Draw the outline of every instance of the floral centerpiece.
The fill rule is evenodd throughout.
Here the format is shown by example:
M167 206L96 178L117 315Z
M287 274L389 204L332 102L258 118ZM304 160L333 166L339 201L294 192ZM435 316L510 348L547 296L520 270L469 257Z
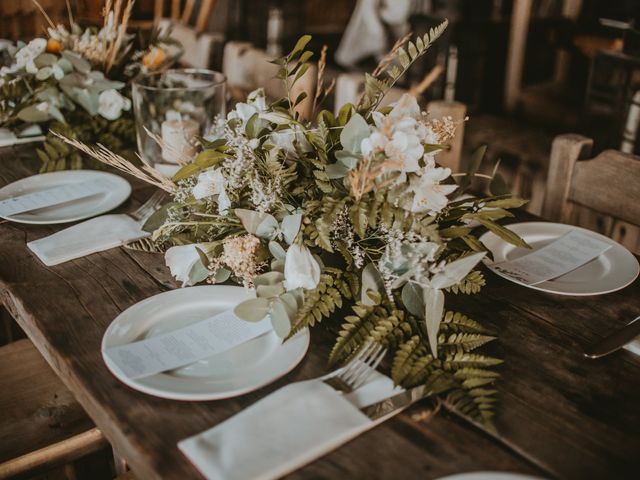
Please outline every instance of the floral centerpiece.
M107 0L104 12L104 22L102 28L81 28L69 14L70 27L54 24L37 2L33 0L49 23L48 38L37 38L26 44L20 42L7 48L11 64L0 69L0 128L17 129L30 124L40 124L45 128L85 142L100 142L122 154L135 146L135 133L130 96L126 88L128 80L140 72L165 68L174 58L166 53L175 42L167 36L161 36L155 30L141 49L134 49L134 36L126 32L134 0ZM43 163L43 171L82 167L82 156L49 133L42 148L37 152ZM132 152L125 155L130 158L135 158Z
M148 167L137 168L100 145L96 148L67 140L87 153L172 192L173 200L148 222L155 248L165 251L166 263L183 286L199 282L220 283L229 279L255 289L256 297L236 306L236 315L250 322L270 316L275 331L285 340L301 329L321 324L335 332L336 340L329 359L330 365L345 364L366 342L379 342L392 352L391 375L395 383L408 387L426 383L433 393L450 392L445 398L456 408L478 420L489 423L495 399L491 386L498 374L490 369L501 360L475 351L496 337L484 326L460 312L445 309L445 295L477 294L486 281L475 265L488 253L469 225L474 220L514 244L525 245L515 234L495 222L525 202L506 195L498 174L492 176L493 195L469 198L462 196L477 171L483 152L476 154L469 173L453 178L451 170L437 165L437 157L455 133L456 125L450 118L433 118L421 111L414 97L405 94L393 107L378 108L385 93L444 30L446 23L413 41L401 41L366 80L365 92L357 105L345 104L336 116L322 109L311 123L300 119L293 108L308 95L313 95L316 108L327 92L323 82L324 50L319 65L318 89L268 104L261 90L255 91L224 118L219 118L213 131L202 142L205 148L169 181ZM312 53L304 49L310 37L305 35L288 55L274 61L288 90L306 70Z

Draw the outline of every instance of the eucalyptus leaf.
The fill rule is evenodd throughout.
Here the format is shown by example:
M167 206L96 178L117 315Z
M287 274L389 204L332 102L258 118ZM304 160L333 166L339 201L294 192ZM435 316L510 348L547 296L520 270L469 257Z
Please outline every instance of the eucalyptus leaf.
M214 277L215 283L219 284L225 282L230 278L231 272L225 268L220 268L216 270Z
M82 73L88 73L91 69L89 62L79 55L75 53L68 50L62 51L62 56L66 59L73 65L74 69Z
M285 289L282 282L274 285L256 285L256 293L257 297L262 298L272 298L280 296L281 294L285 293Z
M49 67L53 65L58 61L58 57L52 54L48 53L43 53L34 59L34 63L38 68Z
M234 309L234 314L240 319L252 322L258 322L265 318L267 314L269 314L271 302L265 298L256 298L247 300L237 305Z
M423 296L423 287L414 282L407 282L404 286L401 293L402 302L409 313L418 317L419 318L424 318L425 310L425 306Z
M360 115L356 113L349 120L343 128L340 135L340 141L343 149L353 153L361 153L361 142L370 135L370 131L369 126L364 118Z
M270 312L271 320L273 327L277 335L281 338L286 338L289 334L291 330L291 321L288 314L284 303L280 299L276 299L273 303L272 308Z
M168 211L170 207L175 206L175 202L169 202L153 213L145 222L142 227L142 230L146 231L151 233L158 229L164 224L166 220L168 215Z
M297 236L300 229L302 218L302 214L292 214L284 217L281 224L281 228L283 236L287 244L291 245Z
M262 220L258 225L255 232L255 235L261 238L268 239L272 239L275 235L278 230L279 226L278 222L272 215L268 214L260 214L264 216Z
M349 172L349 168L348 168L343 165L339 163L330 164L325 167L325 172L329 179L339 179L345 177L348 172Z
M272 286L282 282L285 278L281 272L274 271L270 271L272 272L267 272L257 276L254 279L254 285L259 286L261 285L266 286Z
M274 257L278 260L284 260L286 256L286 252L284 249L278 242L274 241L270 241L268 245L269 250Z
M50 119L51 117L47 111L38 110L34 104L23 109L18 112L17 117L22 120L29 123L38 123L46 121Z
M50 67L42 67L44 68L40 68L36 74L36 79L42 81L43 81L49 78L53 73L53 69Z
M267 216L271 217L275 223L277 228L277 221L271 215L264 213L257 212L252 210L244 209L235 209L234 211L236 215L240 220L242 224L247 232L257 236L257 230L260 225Z

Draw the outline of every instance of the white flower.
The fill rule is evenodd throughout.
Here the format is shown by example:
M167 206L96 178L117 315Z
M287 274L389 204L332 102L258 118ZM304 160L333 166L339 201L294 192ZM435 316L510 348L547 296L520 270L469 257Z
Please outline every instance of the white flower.
M264 92L261 88L252 92L248 96L247 103L237 103L234 110L228 113L227 118L228 120L237 119L241 119L243 128L244 128L249 120L254 114L266 112L267 108L266 101L264 96Z
M170 269L171 273L177 280L182 282L182 287L193 285L206 279L209 273L203 264L195 247L205 247L200 244L188 244L190 245L175 246L168 249L165 253L165 263Z
M123 96L115 89L109 89L100 93L99 98L99 104L98 113L105 118L109 120L115 120L119 118L123 110L129 110L131 107L131 101L127 98Z
M283 151L291 155L296 155L296 147L303 152L308 152L312 150L312 146L305 137L303 130L296 126L291 126L291 128L276 132L271 133L265 143L266 144L273 145L279 151Z
M194 197L198 200L216 195L220 195L224 190L224 175L220 169L210 169L202 172L198 175L197 182L192 191Z
M451 170L448 168L436 167L438 168L426 168L419 174L415 174L411 177L408 191L414 194L410 209L413 212L427 212L431 214L439 212L447 205L448 201L446 196L456 190L457 185L451 184L443 185L439 183L450 176Z
M41 54L45 52L47 44L47 40L43 38L35 38L17 52L15 56L15 63L9 70L16 71L25 68L28 73L34 74L38 72L38 68L35 64L34 60Z
M389 117L396 119L400 119L408 117L416 119L420 117L420 109L416 99L412 94L405 93L394 105L390 113L389 112Z
M370 136L361 141L361 150L364 155L368 156L383 152L391 164L384 170L389 171L399 171L405 173L414 172L420 169L419 161L424 156L424 148L422 144L420 135L418 134L421 123L417 121L420 117L420 111L415 97L405 93L387 116L377 111L373 113L374 126Z
M286 289L289 291L299 288L312 289L316 288L320 280L320 275L321 271L320 266L307 247L294 244L289 247L286 254L284 272Z

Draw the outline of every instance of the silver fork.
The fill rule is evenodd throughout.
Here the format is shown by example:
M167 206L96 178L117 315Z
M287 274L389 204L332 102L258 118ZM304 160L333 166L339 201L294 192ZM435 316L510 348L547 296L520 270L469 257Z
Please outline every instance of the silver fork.
M359 388L364 385L384 357L387 350L381 345L375 342L367 342L361 349L344 368L327 377L323 378L323 382L327 384L335 389L344 393L349 393Z
M165 191L159 190L154 193L150 198L137 209L131 212L125 214L130 217L136 221L141 223L147 220L161 205L163 201L165 196Z

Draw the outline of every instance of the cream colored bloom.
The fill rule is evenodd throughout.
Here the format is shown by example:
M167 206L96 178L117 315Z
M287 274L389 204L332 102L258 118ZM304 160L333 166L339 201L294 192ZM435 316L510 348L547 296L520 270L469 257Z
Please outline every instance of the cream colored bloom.
M209 169L199 174L197 178L197 182L192 191L194 197L198 200L221 194L224 190L225 182L223 172L219 169Z
M418 174L413 174L410 180L409 191L413 193L413 199L409 209L413 212L426 212L430 214L435 214L442 210L448 203L447 196L457 189L457 185L451 184L439 184L451 175L451 170L447 168L435 167L437 168L427 168Z
M109 120L117 120L121 115L123 110L126 111L131 108L131 101L127 98L123 96L115 89L109 89L100 93L99 98L99 102L98 113L105 118Z
M302 288L310 290L316 288L320 280L320 276L321 270L320 266L307 247L294 244L289 247L286 253L284 270L285 280L285 286L288 291L294 290L298 288Z
M209 273L202 263L196 248L202 246L199 244L188 244L190 245L175 246L168 249L165 253L165 263L170 269L171 273L178 281L182 282L182 287L193 285L206 279Z

